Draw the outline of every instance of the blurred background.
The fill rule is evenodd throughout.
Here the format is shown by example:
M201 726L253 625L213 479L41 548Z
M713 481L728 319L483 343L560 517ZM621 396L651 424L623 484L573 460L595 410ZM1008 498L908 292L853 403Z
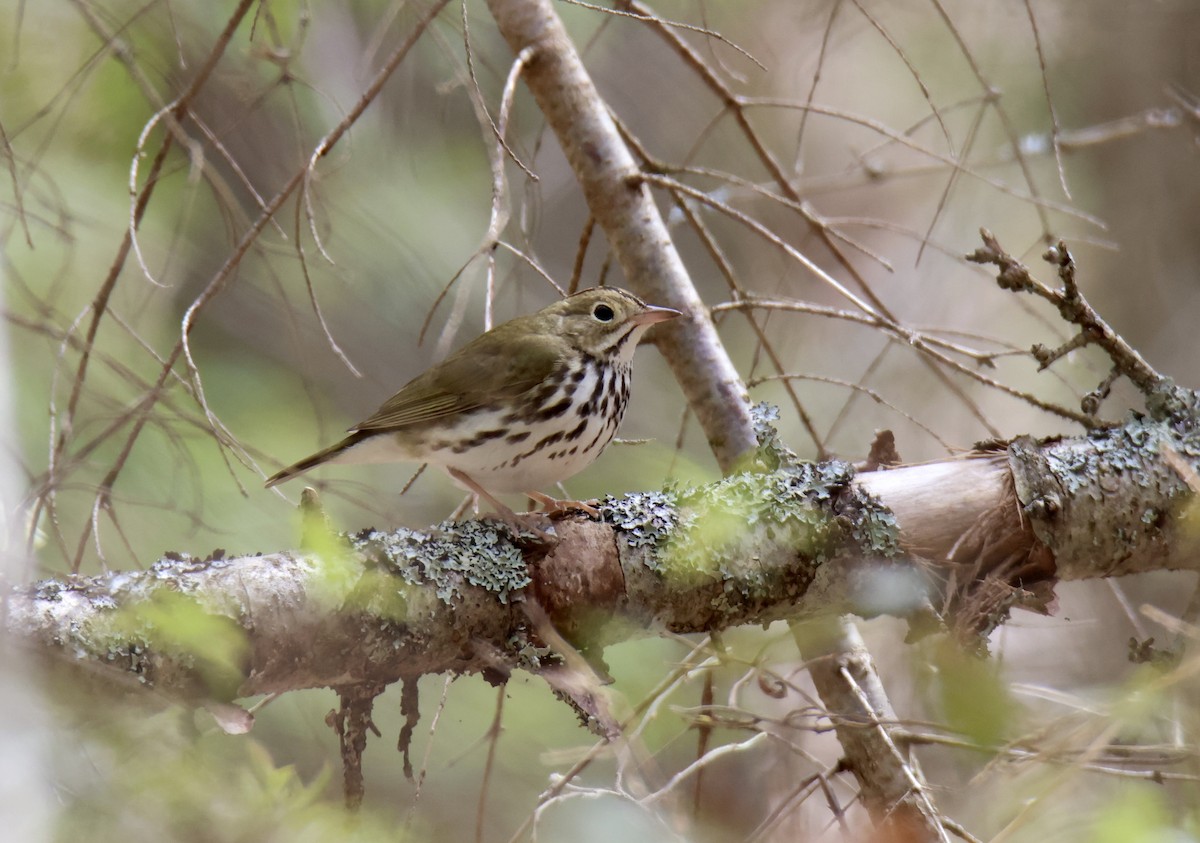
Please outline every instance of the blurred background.
M12 424L4 443L15 466L6 535L11 579L144 568L167 552L246 554L296 546L298 482L265 492L261 478L333 440L416 374L488 326L548 304L561 288L623 281L532 98L518 85L506 141L527 172L505 157L503 246L491 250L493 129L513 57L479 1L444 8L372 101L254 238L246 237L267 204L303 174L318 143L349 116L379 70L429 12L430 3L257 3L227 41L221 39L235 3L0 3L0 249ZM906 462L944 458L984 438L1080 432L1069 416L1109 372L1097 352L1075 352L1040 374L1028 346L1061 344L1071 334L1049 308L998 289L989 273L964 261L985 226L1050 284L1055 278L1038 256L1058 236L1072 246L1084 295L1157 370L1197 389L1200 231L1200 7L1188 0L1013 3L752 0L655 5L659 16L721 33L727 42L671 27L742 104L753 133L824 235L779 198L782 190L733 114L669 43L645 23L556 3L604 97L647 154L680 181L757 220L860 296L869 291L905 326L941 343L958 368L938 364L872 326L826 315L755 311L767 349L741 311L717 312L722 338L756 397L781 406L783 438L804 457L863 458L876 429L891 428ZM508 840L531 816L552 777L579 759L592 740L538 680L517 675L502 693L477 678L425 678L415 754L421 781L405 781L393 743L401 723L398 688L377 702L363 817L349 825L341 812L337 738L323 721L337 698L327 689L289 694L264 707L250 736L223 736L206 715L128 700L72 705L69 685L34 703L55 721L36 775L6 777L43 789L46 822L62 840ZM899 716L951 737L921 752L939 807L979 839L1198 839L1196 656L1156 675L1126 659L1127 639L1173 641L1180 631L1155 625L1139 607L1181 615L1196 584L1187 574L1063 585L1054 617L1019 614L992 637L992 662L961 660L934 641L904 646L902 623L878 618L863 627ZM625 644L607 652L617 692L632 706L654 693L637 763L602 753L577 782L590 789L539 814L539 840L776 840L853 838L867 827L849 776L827 774L840 752L817 713L785 627L726 634L718 651L705 644L667 693L659 687L704 641L661 638ZM639 352L632 405L620 435L651 442L614 447L566 488L578 498L714 479L717 468L664 363L650 347ZM770 242L711 206L688 205L706 235L661 191L660 203L701 296L714 308L745 294L854 312L850 302ZM449 516L462 494L431 470L400 495L417 466L331 467L311 475L339 528L424 526ZM724 756L658 799L629 799L631 766L652 792L697 758L694 714L707 682L717 700L763 719L713 732L709 748L766 737ZM222 44L223 52L172 132L167 114ZM1133 389L1119 381L1099 415L1117 421L1139 406ZM124 249L134 205L154 179L134 240ZM502 695L501 730L490 775L488 733ZM1128 745L1128 767L1110 761L1114 744Z

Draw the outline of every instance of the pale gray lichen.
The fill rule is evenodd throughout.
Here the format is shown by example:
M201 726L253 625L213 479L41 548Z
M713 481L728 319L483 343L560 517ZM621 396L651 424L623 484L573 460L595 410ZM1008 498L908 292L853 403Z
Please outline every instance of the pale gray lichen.
M1162 419L1133 413L1123 426L1091 430L1085 438L1016 443L1009 450L1022 482L1017 488L1038 537L1053 551L1060 574L1068 577L1072 568L1085 569L1095 559L1108 559L1110 571L1137 570L1141 560L1168 541L1164 528L1194 492L1162 454L1175 453L1192 462L1200 452L1200 432L1192 416Z
M535 673L551 664L562 663L563 656L545 645L536 644L532 641L528 630L521 630L509 637L506 651L515 658L516 667Z
M756 439L758 444L753 458L763 470L773 471L785 466L797 464L798 459L795 453L780 441L774 422L778 421L780 416L778 408L765 402L759 402L751 407L750 413Z
M53 579L44 579L34 583L31 588L32 595L36 601L57 602L61 601L63 594L69 590L68 586L62 581ZM14 586L11 591L18 592L20 587Z
M1155 388L1146 395L1146 407L1154 420L1176 422L1184 418L1196 418L1200 397L1196 392L1177 386L1171 378L1162 378Z
M432 586L440 600L449 604L465 584L478 586L496 594L502 602L507 602L509 595L529 584L530 580L523 554L510 538L493 524L485 521L445 522L424 533L402 528L389 531L370 529L346 537L353 549L399 575L410 584Z
M613 525L621 534L626 543L633 547L658 547L672 535L677 526L677 495L673 488L669 487L660 492L632 493L621 498L607 497L598 505L602 521Z

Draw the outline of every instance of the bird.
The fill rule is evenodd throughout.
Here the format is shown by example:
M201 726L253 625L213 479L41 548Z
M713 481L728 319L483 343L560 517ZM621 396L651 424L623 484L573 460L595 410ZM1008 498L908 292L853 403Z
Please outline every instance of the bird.
M344 439L287 467L265 480L268 489L321 465L406 461L428 463L442 468L455 484L488 502L502 519L518 527L524 522L495 495L519 492L542 504L551 515L577 508L594 516L597 510L583 502L553 498L540 490L571 477L592 463L613 439L629 402L633 356L640 339L652 325L681 316L679 310L647 304L633 294L615 287L595 287L572 294L532 314L518 317L488 330L408 383L363 421L350 428Z

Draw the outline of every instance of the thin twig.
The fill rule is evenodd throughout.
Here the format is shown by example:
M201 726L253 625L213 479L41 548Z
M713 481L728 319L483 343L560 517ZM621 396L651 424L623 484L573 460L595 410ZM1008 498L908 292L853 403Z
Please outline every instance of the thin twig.
M110 469L101 481L95 498L102 504L108 497L147 421L149 410L158 399L172 370L181 357L186 357L189 375L196 390L197 400L207 418L215 418L204 397L198 371L190 352L188 337L198 315L227 285L242 259L277 212L307 176L313 166L331 150L374 100L383 86L419 39L421 35L449 0L437 0L418 22L406 40L399 45L348 114L318 143L305 167L293 175L246 232L201 293L186 310L181 325L180 339L167 357L151 390L132 410L133 426ZM90 528L90 524L81 539L73 564L77 571Z
M1002 289L1032 293L1053 305L1064 320L1079 327L1079 334L1067 342L1067 351L1091 343L1102 348L1116 367L1146 396L1162 393L1169 386L1169 381L1161 375L1096 312L1082 295L1075 280L1075 266L1073 258L1062 240L1045 252L1043 258L1057 268L1062 287L1053 289L1034 278L1026 266L1007 253L988 230L981 229L983 247L966 256L971 262L995 265L999 270L996 281ZM1035 346L1033 353L1045 366L1062 357L1061 351Z

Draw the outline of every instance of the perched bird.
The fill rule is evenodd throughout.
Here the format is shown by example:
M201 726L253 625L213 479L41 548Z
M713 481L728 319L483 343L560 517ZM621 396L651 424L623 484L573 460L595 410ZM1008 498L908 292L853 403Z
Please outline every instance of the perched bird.
M265 482L268 488L325 463L425 462L442 467L458 485L488 501L507 521L519 523L514 513L493 495L522 492L553 511L588 506L547 496L538 490L573 476L597 458L613 438L629 400L632 357L641 335L652 325L681 315L674 309L648 305L630 293L616 288L591 288L556 302L535 313L512 320L489 330L407 384L339 442L280 471Z

